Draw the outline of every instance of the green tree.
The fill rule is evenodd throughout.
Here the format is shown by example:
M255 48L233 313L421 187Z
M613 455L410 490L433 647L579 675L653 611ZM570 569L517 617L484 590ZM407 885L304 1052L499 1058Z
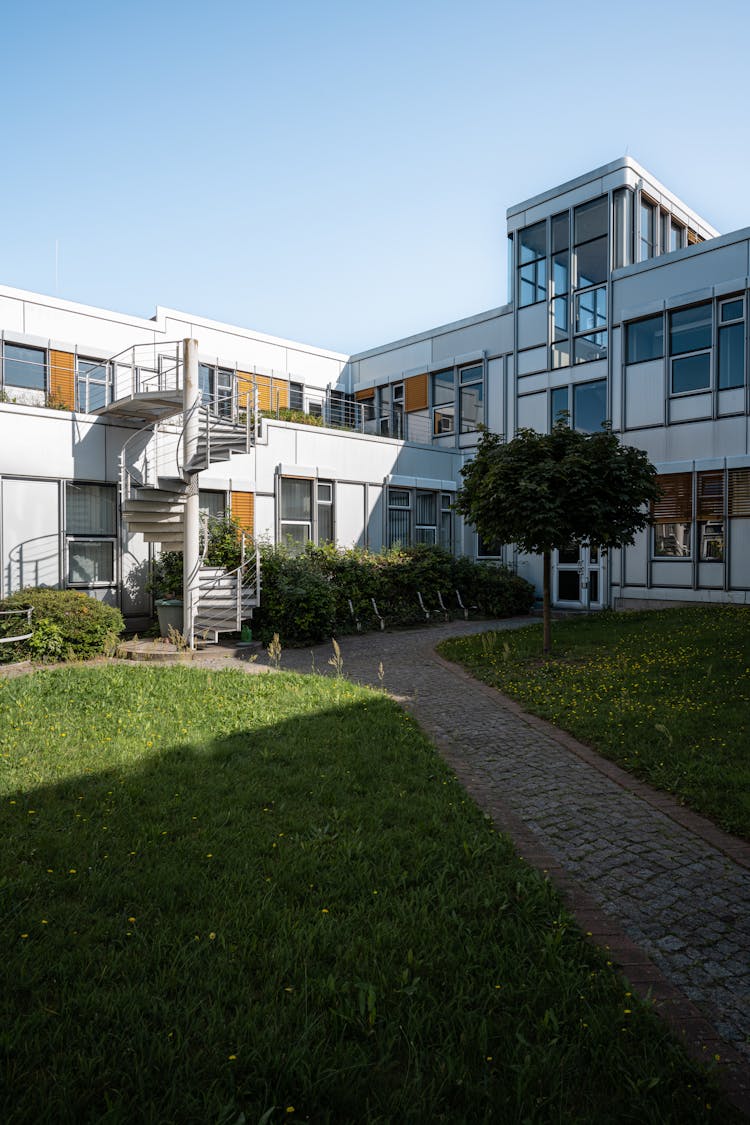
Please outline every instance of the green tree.
M649 523L649 503L659 497L656 472L644 452L621 443L608 424L595 434L585 434L572 430L565 420L560 420L547 435L523 428L509 443L486 431L482 434L475 458L462 469L463 484L454 507L487 539L516 544L522 551L543 556L543 589L544 653L551 651L551 552L574 542L599 548L601 552L633 543L635 535Z

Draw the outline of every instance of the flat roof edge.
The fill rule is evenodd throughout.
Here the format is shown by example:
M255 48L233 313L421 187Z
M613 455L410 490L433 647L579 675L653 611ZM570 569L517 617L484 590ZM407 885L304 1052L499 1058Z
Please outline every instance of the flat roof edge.
M488 310L414 334L410 336L394 340L351 355L350 362L354 362L374 356L383 352L421 342L427 339L492 319L504 314L512 313L513 307L512 302L504 305Z

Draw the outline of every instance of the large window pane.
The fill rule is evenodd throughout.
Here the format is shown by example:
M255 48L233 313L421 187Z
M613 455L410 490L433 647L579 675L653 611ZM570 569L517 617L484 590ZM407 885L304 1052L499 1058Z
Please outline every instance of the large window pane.
M607 331L603 331L579 337L575 340L575 363L579 364L605 358L607 354Z
M551 225L552 239L552 252L555 253L559 251L566 250L569 246L569 213L567 211L553 217Z
M4 351L3 377L6 385L23 388L35 389L44 391L46 387L46 354L44 350L5 343Z
M69 481L66 486L66 532L70 535L93 535L114 536L116 532L116 498L114 485L78 484Z
M432 525L436 525L437 499L436 493L432 492L421 492L417 491L415 499L415 514L417 526Z
M640 207L640 247L639 260L646 260L654 256L655 252L656 230L656 209L654 204L642 199Z
M539 302L546 297L546 258L538 260L521 266L519 273L519 286L520 304L523 306Z
M410 541L410 510L390 508L388 514L389 534L388 538L390 547L398 544L405 545L409 545Z
M552 295L568 294L570 286L569 253L565 251L554 256L552 266Z
M111 541L92 542L68 540L68 576L67 581L69 585L86 585L96 583L112 583L114 579L114 545Z
M454 400L454 374L452 370L438 372L433 375L433 405L437 405L453 404Z
M598 432L606 418L606 380L577 385L573 388L574 400L574 425L576 430L588 433Z
M570 341L558 341L553 344L551 348L551 369L556 369L569 366L571 361Z
M577 295L576 300L576 332L583 332L593 331L605 325L607 319L606 296L606 288L602 287Z
M678 523L654 523L654 555L658 557L681 558L689 558L691 554L691 524L686 522Z
M574 234L576 245L608 234L608 196L602 196L590 202L577 207L574 214Z
M661 314L627 325L626 363L635 363L663 357L664 353L664 333L663 318Z
M484 420L483 397L483 386L482 381L462 387L460 391L460 428L462 433L474 432Z
M311 481L306 479L282 478L281 483L281 520L295 520L312 521Z
M519 264L527 263L546 256L546 223L544 221L521 230L518 234L519 254Z
M719 331L719 388L723 389L744 386L744 324L738 323L723 327Z
M706 352L701 354L673 360L672 365L672 393L680 393L708 389L710 385L710 353Z
M560 421L564 420L569 423L569 392L567 387L551 389L550 398L550 405L551 421L552 425Z
M608 239L604 237L577 248L576 252L577 260L577 267L578 287L581 288L596 284L600 284L606 281L608 269Z
M670 323L670 354L675 355L711 347L711 330L712 322L710 301L690 308L676 311L671 314Z

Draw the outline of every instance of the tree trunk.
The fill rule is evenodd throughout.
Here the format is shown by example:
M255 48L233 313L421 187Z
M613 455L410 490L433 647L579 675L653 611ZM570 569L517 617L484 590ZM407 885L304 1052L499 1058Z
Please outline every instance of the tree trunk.
M551 550L545 550L543 554L543 654L546 656L550 654L552 646L551 633Z

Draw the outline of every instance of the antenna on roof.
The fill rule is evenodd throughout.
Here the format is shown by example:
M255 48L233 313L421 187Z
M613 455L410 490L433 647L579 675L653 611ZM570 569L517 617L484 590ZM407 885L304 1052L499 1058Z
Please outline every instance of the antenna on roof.
M59 277L58 272L59 250L59 241L57 238L55 241L55 295L58 296L59 294Z

